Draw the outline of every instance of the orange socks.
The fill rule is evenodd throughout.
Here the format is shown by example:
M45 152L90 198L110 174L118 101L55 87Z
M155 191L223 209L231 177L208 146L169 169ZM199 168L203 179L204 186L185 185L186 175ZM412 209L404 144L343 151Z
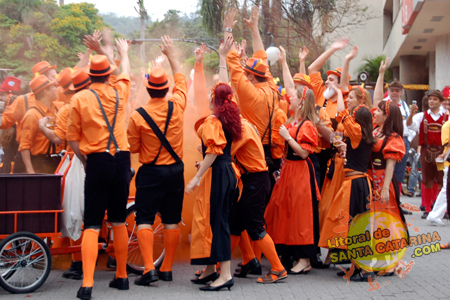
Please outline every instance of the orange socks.
M94 281L94 274L98 253L98 238L99 234L96 230L92 229L86 229L83 236L81 249L83 269L83 273L84 275L82 287L93 287Z
M256 258L257 258L260 263L261 261L262 253L260 248L257 244L257 241L251 241L252 248Z
M80 252L72 253L72 262L82 261L82 257L81 250ZM70 246L76 246L81 245L83 237L83 233L80 238L76 241L70 239Z
M154 269L155 269L153 261L153 243L154 241L153 230L149 228L146 228L138 230L137 234L139 246L143 257L144 261L145 268L143 274L144 274Z
M243 265L248 264L251 260L255 258L255 255L251 246L250 239L248 234L247 231L243 231L240 239L239 246L242 253L243 260L242 263Z
M241 238L240 236L232 235L230 235L231 241L231 253L235 250L239 243Z
M116 259L116 278L127 278L127 273L126 268L128 249L128 233L125 224L120 225L112 227L114 238L113 240Z
M278 256L276 252L274 243L270 236L267 233L264 238L260 240L257 241L257 244L266 257L269 261L273 270L279 272L283 270L284 270L284 268L280 261Z
M172 271L172 267L175 254L178 244L180 237L180 230L178 227L177 229L165 230L164 234L165 256L162 264L160 270L162 272Z

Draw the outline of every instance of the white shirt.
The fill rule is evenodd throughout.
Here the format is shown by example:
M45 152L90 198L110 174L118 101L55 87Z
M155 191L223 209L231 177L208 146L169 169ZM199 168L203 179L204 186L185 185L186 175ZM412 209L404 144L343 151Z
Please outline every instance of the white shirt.
M424 112L420 112L413 116L412 123L408 128L409 129L419 133L420 128L420 124L422 123L424 116ZM428 108L427 112L432 118L435 121L439 120L440 117L445 113L444 111L440 109L437 114L435 114L429 109Z
M416 134L416 132L412 130L406 125L406 121L409 115L410 115L410 111L408 106L405 101L401 100L400 100L399 104L399 108L402 116L403 126L403 137L408 138L408 141L411 142L415 136ZM383 101L387 101L389 98L390 100L389 96L385 98L384 97Z

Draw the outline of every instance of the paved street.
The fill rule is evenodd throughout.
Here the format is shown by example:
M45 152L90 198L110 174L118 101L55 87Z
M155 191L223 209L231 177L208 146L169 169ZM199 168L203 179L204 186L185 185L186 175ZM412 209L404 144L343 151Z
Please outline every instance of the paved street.
M99 261L99 266L95 275L95 285L92 298L96 300L105 299L161 299L256 299L260 300L269 299L425 299L449 299L450 291L449 283L450 273L450 250L444 250L440 252L414 258L415 264L410 272L402 280L397 276L381 278L377 281L382 287L373 291L368 291L371 287L366 283L360 283L350 282L349 286L342 277L336 276L337 268L332 265L329 269L322 270L314 269L306 275L291 275L283 283L264 285L256 283L256 275L243 279L235 279L235 284L231 291L224 290L210 293L199 291L197 285L191 284L189 279L193 277L194 272L197 268L186 262L176 263L174 267L174 281L169 283L160 281L153 284L149 287L139 287L132 284L136 275L130 275L130 291L118 291L114 289L108 288L108 282L114 277L114 272L100 267L105 265L104 261ZM45 284L39 290L32 294L12 295L0 288L0 299L23 299L29 297L33 299L74 299L81 282L61 278L62 270L54 268ZM410 234L414 235L437 231L444 242L450 241L450 223L445 220L446 225L442 227L429 226L426 221L419 218L423 213L416 213L412 216L407 216L408 223L415 217L413 224L421 230L418 234L410 228ZM402 197L402 202L406 202L420 206L420 198L412 198ZM407 249L405 260L410 263L415 246ZM267 260L263 259L263 273L267 273L269 266ZM231 265L235 266L240 260L234 259Z

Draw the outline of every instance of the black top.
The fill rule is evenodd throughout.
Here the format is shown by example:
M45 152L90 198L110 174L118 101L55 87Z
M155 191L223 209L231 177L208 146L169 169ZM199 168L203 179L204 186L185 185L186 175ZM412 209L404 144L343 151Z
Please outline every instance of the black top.
M376 152L372 151L371 158L371 166L369 163L369 166L370 170L373 166L373 169L378 170L382 170L386 169L386 160L384 159L383 150L385 147L387 143L388 139L388 137L385 137L383 141L383 143L379 151Z
M231 153L231 148L232 140L231 136L227 131L223 130L225 134L225 137L227 141L227 143L225 147L222 151L223 151L223 155L218 155L212 165L213 166L221 164L231 164L232 160ZM207 148L202 141L202 148L203 158L206 156L206 152Z
M370 162L372 151L373 146L368 144L362 139L356 149L352 148L350 138L346 138L347 150L346 156L347 162L345 167L353 170L363 172L367 172L367 168Z

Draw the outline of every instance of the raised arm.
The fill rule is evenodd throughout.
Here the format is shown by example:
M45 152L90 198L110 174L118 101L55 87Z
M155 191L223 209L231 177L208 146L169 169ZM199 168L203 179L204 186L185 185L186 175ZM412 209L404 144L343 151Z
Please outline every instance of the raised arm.
M344 92L348 92L349 90L348 85L349 87L349 65L351 60L357 56L358 52L358 46L354 45L351 51L346 55L341 76L340 87L343 93Z
M389 57L385 59L387 60L381 62L379 70L379 74L375 87L374 91L373 104L374 107L377 107L380 101L382 101L384 97L384 78L385 72L389 64L390 57L389 59Z
M244 20L250 28L251 29L253 44L253 49L254 53L261 50L265 50L259 30L258 24L260 12L259 11L259 7L255 5L252 8L250 19L244 19Z
M87 34L83 40L83 41L87 47L101 55L105 55L108 59L109 63L117 67L111 54L103 48L100 42L101 41L100 34L98 30L95 30L94 34L92 36ZM111 73L111 75L116 75L116 76L120 74L120 71L118 67L114 72Z
M282 65L283 78L287 95L292 96L296 92L295 89L295 85L289 69L289 67L287 63L287 57L285 49L281 46L278 48L280 49L280 53L278 53L278 56L280 61Z
M121 38L117 38L119 39L116 39L116 46L121 56L121 63L120 63L122 71L122 74L126 74L126 75L130 76L130 64L128 55L129 47L127 40Z
M309 49L305 46L304 47L299 49L299 55L300 65L299 72L306 75L306 59L309 53Z
M93 53L92 49L89 49L89 47L81 57L79 62L77 63L76 67L79 69L81 69L87 66L89 62L91 54Z
M197 111L200 117L206 116L209 111L208 99L208 95L205 77L203 69L203 65L202 63L205 51L206 51L206 46L202 44L203 45L195 50L194 83L194 95Z
M233 42L232 37L229 37L222 42L219 48L219 69L220 67L219 74L219 81L224 82L228 83L228 78L227 65L226 56L227 54L230 50L233 45Z
M331 47L329 48L316 59L308 68L309 74L311 74L319 72L322 67L325 63L331 56L333 53L337 51L342 49L348 45L349 41L347 38L343 38L333 43Z
M172 72L174 75L178 73L181 73L181 69L178 60L177 60L174 46L173 41L169 36L163 36L161 38L163 45L159 45L160 48L163 54L165 54L167 57L172 70Z
M227 40L230 36L233 40L233 35L232 31L234 27L237 22L237 20L235 20L238 10L235 8L230 8L224 15L224 40ZM234 43L230 50L236 49L234 45Z

